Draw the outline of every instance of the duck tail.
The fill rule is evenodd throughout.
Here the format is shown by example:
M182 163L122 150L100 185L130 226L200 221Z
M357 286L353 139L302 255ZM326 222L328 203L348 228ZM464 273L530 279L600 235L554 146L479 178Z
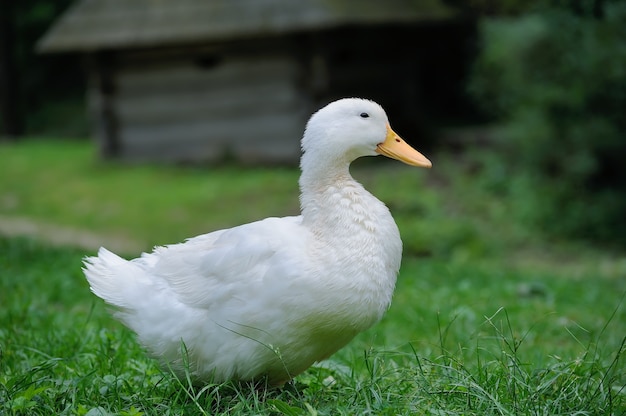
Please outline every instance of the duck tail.
M122 308L127 308L132 305L132 300L128 299L130 286L133 286L136 282L134 270L137 266L102 247L98 251L98 256L86 257L83 261L84 266L82 269L89 283L92 292L103 300L112 305Z

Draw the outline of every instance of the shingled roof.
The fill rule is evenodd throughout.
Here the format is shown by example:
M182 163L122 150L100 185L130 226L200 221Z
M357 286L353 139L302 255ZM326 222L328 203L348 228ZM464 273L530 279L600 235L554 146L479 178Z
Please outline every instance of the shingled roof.
M454 12L438 0L202 0L80 0L67 10L39 42L38 49L42 52L87 52L105 49L148 47L222 40L313 30L359 24L400 23L447 18Z

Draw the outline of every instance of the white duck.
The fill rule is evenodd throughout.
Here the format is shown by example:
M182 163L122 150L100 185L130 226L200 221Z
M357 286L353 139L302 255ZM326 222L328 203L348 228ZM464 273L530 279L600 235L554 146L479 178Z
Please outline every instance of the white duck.
M181 374L187 369L197 381L250 380L266 379L269 384L279 385L300 373L316 362L325 359L349 342L355 335L379 321L390 304L401 259L402 245L397 227L388 209L350 176L349 165L355 158L382 154L415 166L431 167L430 161L403 141L390 127L384 110L377 103L362 99L342 99L325 106L310 118L303 136L300 185L301 216L271 218L191 238L183 243L161 247L129 262L101 247L97 257L86 258L84 272L94 293L117 308L116 317L138 334L139 341L159 360Z

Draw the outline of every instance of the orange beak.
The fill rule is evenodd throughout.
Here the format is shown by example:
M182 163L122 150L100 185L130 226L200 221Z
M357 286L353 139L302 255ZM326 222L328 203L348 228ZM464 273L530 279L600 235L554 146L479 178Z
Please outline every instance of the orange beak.
M376 152L383 155L400 161L413 166L428 168L432 168L432 163L423 155L409 145L393 131L389 125L387 125L387 134L384 142L377 145Z

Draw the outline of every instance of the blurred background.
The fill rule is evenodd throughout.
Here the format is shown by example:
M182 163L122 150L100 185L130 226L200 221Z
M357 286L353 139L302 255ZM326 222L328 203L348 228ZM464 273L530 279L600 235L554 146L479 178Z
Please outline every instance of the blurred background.
M381 414L625 414L626 239L626 0L0 0L0 414L137 414L214 412L275 414ZM127 258L193 236L269 217L299 214L299 142L309 115L328 102L346 96L368 97L382 104L395 131L433 162L433 169L417 169L383 157L359 159L350 168L355 178L390 208L403 240L403 256L392 306L379 325L361 334L328 362L306 372L293 386L276 395L207 385L199 391L157 370L131 335L108 316L106 306L90 293L80 262L103 246Z
M258 178L253 188L269 174L270 182L279 180L262 167L286 169L290 181L299 158L299 139L309 114L328 102L346 96L370 97L384 106L396 131L436 162L427 186L465 195L458 204L470 206L478 197L491 201L488 212L549 238L587 242L620 249L626 247L626 171L622 161L626 153L626 2L617 0L395 0L391 1L313 0L286 3L278 0L186 0L174 2L147 0L32 0L22 1L2 0L0 15L0 155L0 213L5 223L28 219L40 220L37 230L57 224L89 229L110 227L107 221L81 218L126 210L133 202L115 203L115 196L132 177L132 166L166 164L170 177L196 168L220 180L238 169ZM137 184L130 192L163 185L162 178ZM110 196L96 182L115 174ZM168 222L193 215L170 208ZM90 193L114 207L88 202ZM297 201L284 204L286 214L297 210ZM247 206L251 218L264 214ZM226 220L206 226L235 225ZM457 228L450 244L458 244ZM184 205L184 197L169 196ZM296 187L282 190L297 194Z

